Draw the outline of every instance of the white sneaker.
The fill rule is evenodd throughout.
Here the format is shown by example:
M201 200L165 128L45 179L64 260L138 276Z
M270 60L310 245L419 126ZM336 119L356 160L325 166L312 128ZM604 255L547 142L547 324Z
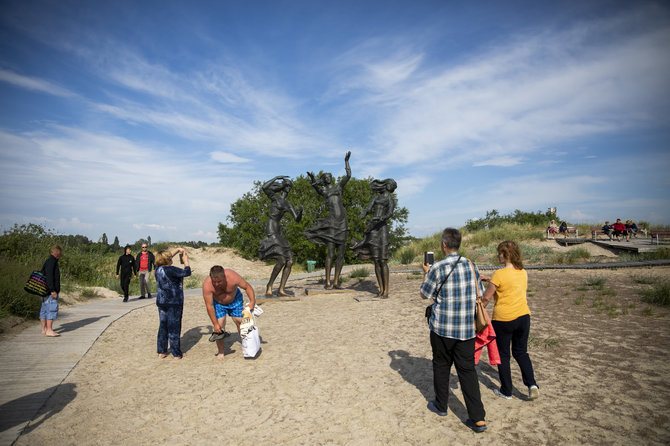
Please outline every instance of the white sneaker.
M529 398L530 400L534 400L538 398L539 396L539 388L535 385L533 385L528 388L529 390Z
M502 394L500 390L498 388L494 388L493 391L494 394L499 397L510 400L512 399L512 397L511 395L509 396Z

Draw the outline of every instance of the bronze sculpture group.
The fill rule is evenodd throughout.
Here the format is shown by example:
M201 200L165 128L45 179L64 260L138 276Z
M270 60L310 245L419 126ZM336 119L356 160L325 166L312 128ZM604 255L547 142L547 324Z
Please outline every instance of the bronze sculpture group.
M341 288L340 278L344 262L348 231L348 224L342 198L344 188L351 177L351 169L349 164L350 152L345 155L345 175L337 184L333 184L333 177L329 172L323 173L317 178L312 172L307 172L312 187L323 197L328 208L328 215L317 220L315 226L304 231L303 235L313 243L325 245L327 249L325 264L325 289ZM395 204L392 194L398 184L391 178L384 180L375 180L371 182L371 189L375 194L366 208L361 214L362 219L369 214L373 216L368 223L363 240L356 241L351 248L361 260L373 260L379 289L378 297L387 298L389 293L389 279L388 258L389 232L388 221L393 215ZM260 242L259 255L262 260L275 259L276 263L266 288L266 296L273 296L273 284L280 272L282 273L279 287L277 291L277 296L290 296L284 289L293 265L293 256L289 245L283 234L280 221L285 213L289 212L298 223L302 218L302 208L295 209L286 198L293 184L287 176L277 176L262 185L262 189L271 200L269 218L265 228L265 238ZM331 282L331 271L334 261L334 274Z

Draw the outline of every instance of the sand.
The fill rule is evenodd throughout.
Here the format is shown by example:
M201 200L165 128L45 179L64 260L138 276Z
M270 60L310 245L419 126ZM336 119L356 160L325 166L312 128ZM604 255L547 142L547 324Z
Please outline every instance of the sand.
M463 424L467 416L454 369L448 417L439 417L426 409L426 403L434 397L428 328L423 315L426 302L418 296L419 275L392 273L390 299L355 301L355 297L371 298L377 290L373 277L345 282L347 293L304 295L304 289L322 287L315 278L288 282L299 301L262 303L265 313L257 319L263 346L257 359L244 359L238 333L226 338L226 360L215 360L216 346L207 341L212 328L200 296L186 299L181 336L185 359L156 359L157 312L153 305L132 312L110 325L59 387L17 441L16 445L199 444L210 442L268 445L285 444L420 445L431 444L670 444L670 374L666 371L670 342L669 309L643 303L640 297L651 281L670 277L670 267L586 271L572 270L529 270L529 302L532 312L530 352L541 394L539 400L529 401L516 364L512 364L514 399L502 400L491 392L499 383L496 366L490 366L485 353L477 369L489 427L485 434L475 434ZM266 278L273 265L236 258L230 251L210 249L192 251L192 268L196 274L206 273L213 263L233 268L249 280ZM259 297L264 289L263 285L254 287ZM603 279L602 287L587 285Z

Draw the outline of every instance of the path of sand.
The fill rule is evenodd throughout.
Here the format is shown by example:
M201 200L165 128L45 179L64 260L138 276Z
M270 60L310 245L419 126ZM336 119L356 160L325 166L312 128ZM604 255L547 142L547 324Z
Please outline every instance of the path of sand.
M183 360L155 359L156 310L151 306L135 311L111 325L60 386L16 444L203 444L207 442L245 442L263 445L286 444L666 444L670 443L670 378L665 366L670 347L668 310L641 302L641 292L653 286L646 283L670 276L670 267L589 271L530 271L529 302L533 313L530 352L541 389L541 399L527 402L518 369L513 365L514 400L497 399L490 390L499 384L496 368L488 365L485 356L478 368L489 430L478 437L462 424L467 418L454 370L448 417L440 418L425 409L427 401L433 398L430 347L423 312L426 303L418 297L419 278L411 274L391 274L391 296L388 300L356 302L355 297L369 297L376 289L372 276L360 283L352 279L345 283L350 293L301 296L304 288L321 286L313 279L290 282L290 288L301 297L301 301L264 303L265 314L257 320L263 342L261 355L255 360L243 359L238 335L226 338L226 360L214 360L215 346L207 341L211 328L200 297L186 299L181 343L188 356ZM208 263L193 254L194 270L206 269ZM603 278L602 289L587 285Z

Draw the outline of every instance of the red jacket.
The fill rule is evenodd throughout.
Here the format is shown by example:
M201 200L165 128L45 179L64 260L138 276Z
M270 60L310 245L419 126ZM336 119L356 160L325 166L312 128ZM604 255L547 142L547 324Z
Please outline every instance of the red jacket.
M478 364L483 348L487 347L490 365L499 365L501 362L497 346L495 332L491 323L481 333L476 333L475 344L475 364ZM488 319L488 312L487 317Z
M615 231L621 232L625 232L626 230L626 226L622 223L616 223L612 225L612 226Z

